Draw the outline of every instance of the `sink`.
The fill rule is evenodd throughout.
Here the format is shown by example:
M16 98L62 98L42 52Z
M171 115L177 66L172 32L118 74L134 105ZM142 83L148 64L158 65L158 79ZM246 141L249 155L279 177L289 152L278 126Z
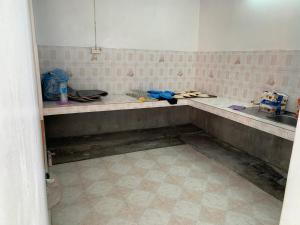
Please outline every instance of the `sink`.
M293 113L287 112L281 115L274 115L274 116L269 113L264 112L259 110L259 107L249 107L247 108L241 111L241 112L261 118L281 123L295 127L296 127L297 123L297 120Z
M297 123L297 119L295 117L288 115L282 114L284 115L278 115L271 117L269 117L270 119L275 121L278 122L282 123L296 127Z

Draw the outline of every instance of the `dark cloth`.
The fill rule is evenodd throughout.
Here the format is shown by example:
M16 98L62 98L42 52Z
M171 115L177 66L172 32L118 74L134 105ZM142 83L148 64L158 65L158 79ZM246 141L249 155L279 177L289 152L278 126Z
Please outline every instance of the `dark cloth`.
M107 92L99 90L78 90L78 91L70 87L68 87L68 98L71 100L81 102L89 102L98 100L103 96L107 96L108 94Z
M107 92L99 90L80 90L78 91L77 92L78 96L83 97L99 96L107 96L108 94Z
M174 98L170 99L168 99L166 100L170 103L169 104L173 105L177 104L177 102L178 100Z

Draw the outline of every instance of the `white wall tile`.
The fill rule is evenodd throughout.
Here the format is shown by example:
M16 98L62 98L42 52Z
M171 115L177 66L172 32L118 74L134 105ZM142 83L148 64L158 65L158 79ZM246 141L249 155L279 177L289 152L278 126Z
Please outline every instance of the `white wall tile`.
M113 94L125 93L136 88L147 90L152 88L157 89L187 90L197 89L221 96L234 98L245 101L250 101L256 98L265 90L277 90L287 93L290 97L289 105L289 110L294 111L296 106L295 100L300 96L300 51L287 51L281 50L271 51L195 52L157 51L124 49L103 49L101 54L97 56L97 60L91 61L90 48L74 47L61 47L39 46L39 52L41 72L45 72L58 67L66 70L71 75L70 84L75 88L81 88L85 89L98 88L103 89Z

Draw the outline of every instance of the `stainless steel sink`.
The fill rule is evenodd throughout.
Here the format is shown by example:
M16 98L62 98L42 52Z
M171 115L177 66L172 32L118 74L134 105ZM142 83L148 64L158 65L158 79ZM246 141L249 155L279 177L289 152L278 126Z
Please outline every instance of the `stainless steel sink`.
M272 115L269 113L264 112L259 110L259 107L249 107L241 111L242 112L265 119L269 119L268 120L277 122L292 126L296 127L297 123L297 120L293 113L287 112L285 114L279 115Z
M270 119L275 121L278 122L282 123L296 127L297 123L297 119L295 117L288 115L282 114L284 115L277 115L273 117L269 117Z

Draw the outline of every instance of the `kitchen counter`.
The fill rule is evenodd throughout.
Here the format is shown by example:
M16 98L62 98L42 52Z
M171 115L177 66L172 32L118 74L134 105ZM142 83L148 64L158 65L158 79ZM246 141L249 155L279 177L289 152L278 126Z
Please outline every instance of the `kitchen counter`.
M110 95L101 98L101 101L98 101L83 103L73 101L69 101L68 104L61 105L56 102L44 102L43 112L44 116L57 115L63 114L84 113L91 112L110 111L119 110L140 109L144 108L167 107L184 105L188 105L187 100L179 100L176 105L171 105L166 101L162 101L140 102L135 98L125 95Z
M259 117L245 113L241 111L234 110L228 107L232 105L241 105L246 107L250 107L254 106L250 103L246 103L226 98L217 97L219 98L207 99L195 99L189 100L192 107L220 116L225 118L245 125L283 138L292 141L294 140L295 132L296 128L292 126Z
M99 101L88 103L80 103L71 101L66 105L60 105L55 102L44 102L44 107L43 112L44 116L58 115L63 114L81 113L105 111L139 109L148 108L167 107L186 106L190 106L228 119L257 129L280 137L292 141L294 140L295 131L295 127L248 114L228 108L230 105L240 105L251 108L252 104L221 97L213 98L204 98L180 99L176 105L171 105L166 101L140 102L136 99L132 97L124 95L110 95L103 98Z

